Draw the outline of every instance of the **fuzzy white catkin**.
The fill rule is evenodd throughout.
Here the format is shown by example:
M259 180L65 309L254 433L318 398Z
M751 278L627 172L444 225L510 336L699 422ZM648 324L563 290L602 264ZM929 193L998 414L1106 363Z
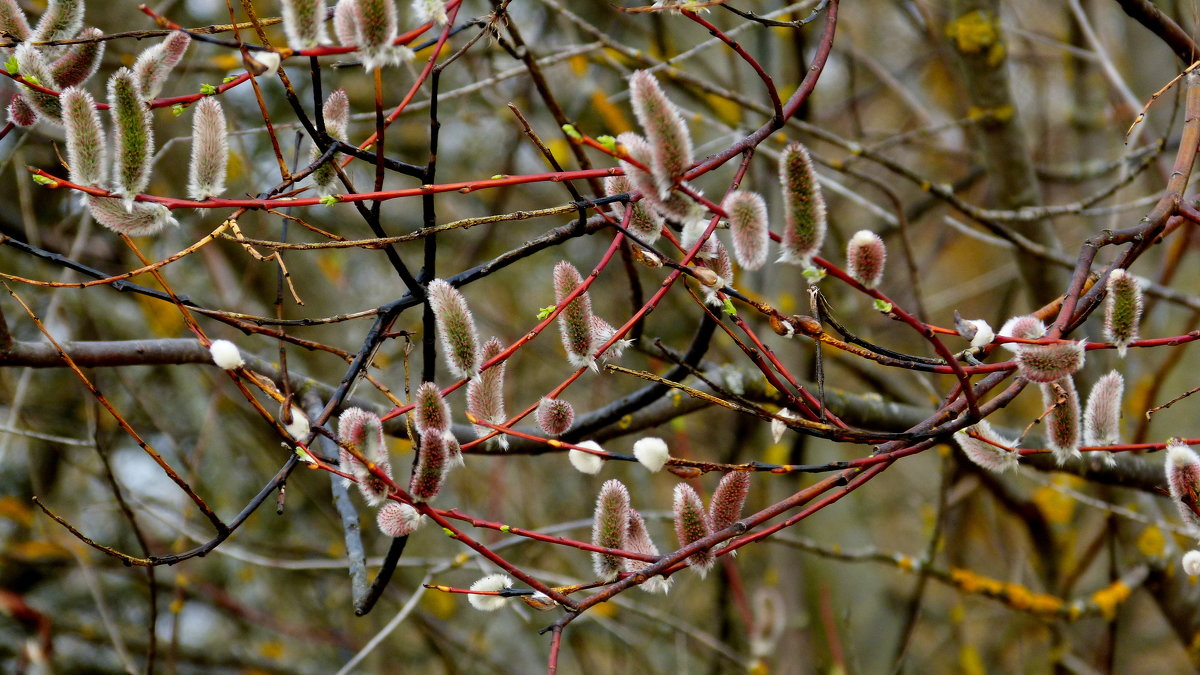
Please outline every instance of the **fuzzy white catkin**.
M306 438L309 434L311 429L309 420L306 414L298 407L292 406L290 410L291 418L291 422L285 425L284 428L292 437L299 440Z
M133 202L127 210L121 199L89 195L86 202L90 212L97 222L109 229L132 237L147 236L159 233L165 226L179 226L169 209L160 204L148 202Z
M977 330L975 335L971 340L970 347L978 348L990 344L995 338L995 334L991 326L985 320L970 320L969 322L974 325Z
M473 583L469 590L475 591L494 592L509 588L513 585L512 579L502 574L493 574L484 577ZM488 595L468 594L468 602L476 609L482 611L494 611L504 607L507 599L501 596Z
M439 26L445 26L448 22L448 16L443 3L441 0L413 0L412 5L412 12L420 22L432 22Z
M1196 576L1200 575L1200 551L1196 550L1190 550L1182 556L1182 566L1186 574L1190 576Z
M381 507L376 517L377 525L383 533L394 538L409 535L422 525L423 516L411 505L389 501Z
M138 57L133 67L133 72L141 97L147 101L156 98L170 78L172 72L182 59L190 45L191 39L187 33L180 31L171 33L160 43L144 50Z
M1045 326L1040 320L1030 314L1011 318L1004 323L999 332L1000 337L1011 337L1025 339L1039 339L1045 335ZM1015 353L1028 346L1022 343L1002 343L1002 348Z
M226 370L231 370L245 365L245 361L242 357L238 348L233 342L223 339L219 339L212 342L209 349L214 362L219 367Z
M302 49L314 47L329 41L325 26L325 0L285 0L282 4L282 15L285 32L290 47L294 49Z
M636 459L652 473L659 472L669 459L669 450L667 445L661 438L649 437L637 440L633 447L633 453Z
M103 127L93 99L86 91L75 87L69 87L62 92L60 98L66 135L68 157L71 181L81 185L98 186L106 182L107 170L107 151Z
M262 68L262 72L255 71L256 77L269 77L274 76L277 71L281 61L281 57L279 53L275 52L258 52L254 54L253 59Z
M603 465L603 459L596 455L576 449L571 449L568 454L569 460L574 468L579 471L586 474L597 474L601 469ZM596 450L602 450L601 446L597 443L593 441L586 441L578 444L579 446Z
M85 13L85 0L50 0L46 5L46 9L33 30L32 40L36 42L73 38L82 26Z
M188 195L191 199L201 201L218 196L225 191L228 157L227 125L222 106L216 98L210 97L200 100L193 108L193 122L192 150L189 165Z

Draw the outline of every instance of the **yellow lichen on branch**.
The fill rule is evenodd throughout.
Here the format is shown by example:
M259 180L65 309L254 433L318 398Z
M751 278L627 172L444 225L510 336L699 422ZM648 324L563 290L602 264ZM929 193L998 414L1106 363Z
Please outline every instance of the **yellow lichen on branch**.
M946 27L947 36L953 40L956 47L962 54L975 54L986 53L986 61L989 66L996 67L1002 63L1006 55L1005 47L1000 35L996 17L982 11L976 10L963 15L952 21Z

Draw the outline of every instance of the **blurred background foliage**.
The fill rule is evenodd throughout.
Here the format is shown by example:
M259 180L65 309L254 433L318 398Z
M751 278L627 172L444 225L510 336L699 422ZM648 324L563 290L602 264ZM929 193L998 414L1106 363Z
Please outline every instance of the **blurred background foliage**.
M1185 672L1196 662L1194 589L1179 580L1175 515L1159 495L1031 469L999 478L982 474L943 445L895 464L885 476L776 537L723 559L708 579L680 572L668 597L631 592L590 612L566 631L561 665L566 672L1048 672ZM146 573L85 547L31 504L34 494L94 540L136 555L141 548L105 474L108 464L153 553L190 549L210 536L200 515L64 368L2 368L0 374L0 602L0 662L23 670L43 616L54 644L49 667L66 673L143 670L152 629L161 672L335 672L382 634L356 671L528 673L543 668L550 638L536 633L553 619L517 604L493 615L476 612L459 596L425 591L399 626L388 625L426 582L465 587L492 569L431 527L414 534L380 605L367 617L353 617L341 529L325 473L300 470L288 481L284 514L268 503L213 554L154 571L159 596L152 618ZM1071 260L1088 235L1137 222L1162 191L1179 136L1179 87L1164 95L1126 145L1123 133L1143 103L1186 65L1115 2L1100 0L996 3L987 58L1004 60L1011 108L973 106L956 50L976 27L954 23L971 8L933 0L844 2L830 62L798 120L763 144L742 185L761 191L780 214L774 158L787 140L800 139L814 150L830 210L831 231L823 255L837 263L852 232L868 228L883 235L891 254L882 289L931 323L950 327L954 310L993 323L1033 310L1063 287L1030 288L1022 260L1057 274L1066 269L1016 250L930 192L935 184L984 209L1070 203L1123 184L1097 204L1031 223ZM624 82L630 71L667 61L658 76L688 119L699 157L723 149L766 121L761 84L733 54L693 23L666 13L622 13L611 3L517 0L506 9L571 121L592 137L635 129ZM87 374L132 424L223 517L237 513L277 470L289 453L220 369L196 364L89 369ZM487 37L441 74L439 183L549 170L505 105L518 106L566 169L579 168L521 62ZM438 503L482 518L587 539L594 497L603 478L625 481L661 549L675 548L668 510L675 480L632 464L608 463L599 477L576 473L562 454L470 455ZM0 232L114 274L139 265L117 238L91 221L75 195L31 183L26 165L61 174L62 131L43 123L0 140ZM818 463L867 455L869 446L837 445L790 432L775 443L764 421L708 407L653 428L609 429L604 447L624 453L645 434L665 437L674 456L733 462ZM79 290L13 285L60 342L187 337L173 305L104 286ZM1195 386L1191 347L1092 353L1077 380L1082 392L1112 367L1128 381L1124 441L1195 435L1194 404L1188 400L1143 422L1145 410ZM550 268L562 258L589 272L611 239L603 230L540 252L463 289L483 334L511 343L535 325L537 309L554 303ZM284 252L302 307L285 295L285 318L325 317L373 309L400 296L405 288L377 249ZM172 287L205 307L272 317L279 267L255 260L232 241L218 240L164 270ZM865 409L885 400L930 413L954 378L892 369L825 349L825 386ZM758 58L787 97L804 77L825 18L799 28L761 26L716 7L709 16ZM222 96L231 126L230 196L253 195L278 182L278 169L252 89L242 86ZM1177 288L1193 305L1153 300L1141 329L1145 336L1178 335L1196 327L1194 266L1182 265L1196 235L1185 227L1131 271ZM460 272L571 221L560 216L489 224L440 236L438 276ZM1029 590L1112 610L1069 621L982 596L978 583L919 582L910 561L931 554L937 569L957 568ZM554 327L508 361L508 410L532 404L571 372ZM685 350L702 314L680 285L644 323L642 345L621 364L662 373L669 367L652 343ZM436 196L437 222L568 203L563 186L548 183ZM532 574L556 585L592 580L588 554L475 529L474 535ZM863 338L901 352L930 355L928 344L849 289L828 281L821 286L842 322ZM153 195L183 195L191 119L159 108ZM1034 174L1035 202L996 193L1007 158L985 156L995 121L1017 121ZM795 266L737 274L736 288L787 313L808 313L807 284ZM374 130L372 80L346 57L322 57L324 91L342 86L352 100L352 140ZM228 49L194 42L163 96L191 93L243 68ZM387 133L387 155L418 165L428 160L428 84ZM181 226L137 244L155 260L179 251L219 225L227 212L177 211ZM399 338L385 342L371 373L403 399L421 371L420 354ZM630 282L617 259L591 288L596 311L616 326L632 314ZM309 151L277 80L265 79L264 96L283 154L306 163ZM618 374L588 374L564 395L582 415L642 385ZM85 21L108 32L154 27L132 2L89 2ZM185 27L227 22L230 12L217 0L157 2L153 8ZM289 370L335 385L347 366L337 355L287 346ZM294 209L292 215L350 239L370 236L352 207ZM369 318L286 330L354 353L371 322ZM762 379L720 331L704 359L713 377ZM0 270L41 280L82 280L50 261L0 247ZM757 474L746 511L763 509L815 480L809 476ZM755 317L759 331L793 373L813 377L812 342L783 341ZM205 331L277 363L278 343L201 318ZM422 224L418 199L385 202L382 221L390 234L408 233ZM150 43L124 39L110 42L92 92ZM733 0L743 10L788 20L809 16L816 4ZM1029 390L992 421L1021 430L1043 411ZM238 223L248 238L280 239L281 218L249 211ZM43 337L7 294L0 305L15 340ZM1094 595L1137 566L1148 566L1150 578L1115 601ZM416 77L413 67L385 71L385 107L395 105ZM357 502L373 565L389 546L368 508ZM1196 2L1160 2L1189 34L1198 26ZM284 62L302 102L312 103L306 64ZM696 182L710 196L722 194L735 162ZM413 455L410 442L391 440L399 477ZM656 290L663 272L635 267L642 293ZM1139 521L1079 500L1077 492L1133 511ZM394 326L420 337L420 311L408 311ZM488 2L466 0L459 21L491 12ZM354 394L386 411L388 402L364 382ZM412 269L420 267L421 243L397 247ZM374 170L355 162L349 175L365 190ZM279 14L276 2L254 2L261 18ZM1162 460L1150 453L1127 460L1158 469ZM386 188L413 187L413 180L389 174ZM719 476L691 481L707 495ZM478 29L453 37L443 59ZM293 225L288 240L318 241ZM873 157L912 171L903 178ZM45 3L21 2L36 17ZM1098 323L1080 333L1099 340Z

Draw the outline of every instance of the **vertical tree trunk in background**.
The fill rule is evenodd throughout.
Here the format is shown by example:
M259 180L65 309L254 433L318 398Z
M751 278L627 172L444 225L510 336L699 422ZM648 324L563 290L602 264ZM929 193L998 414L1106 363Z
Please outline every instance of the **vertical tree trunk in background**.
M1010 210L1041 204L1041 196L1026 138L1011 91L1007 68L1007 48L1001 31L998 0L947 0L948 18L946 33L962 69L969 107L968 115L977 118L976 135L978 149L989 179L989 203L994 208ZM1042 261L1015 251L1022 279L1036 305L1048 301L1065 289L1066 274ZM1052 249L1059 248L1058 240L1047 222L1013 223L1013 229L1028 238Z

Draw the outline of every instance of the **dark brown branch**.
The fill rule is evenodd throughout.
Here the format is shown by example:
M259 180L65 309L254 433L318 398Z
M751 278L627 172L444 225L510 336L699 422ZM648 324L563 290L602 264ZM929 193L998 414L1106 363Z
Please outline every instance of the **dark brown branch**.
M1190 64L1200 56L1200 48L1187 32L1172 19L1164 14L1151 0L1116 0L1125 13L1136 20L1166 43L1184 64Z

